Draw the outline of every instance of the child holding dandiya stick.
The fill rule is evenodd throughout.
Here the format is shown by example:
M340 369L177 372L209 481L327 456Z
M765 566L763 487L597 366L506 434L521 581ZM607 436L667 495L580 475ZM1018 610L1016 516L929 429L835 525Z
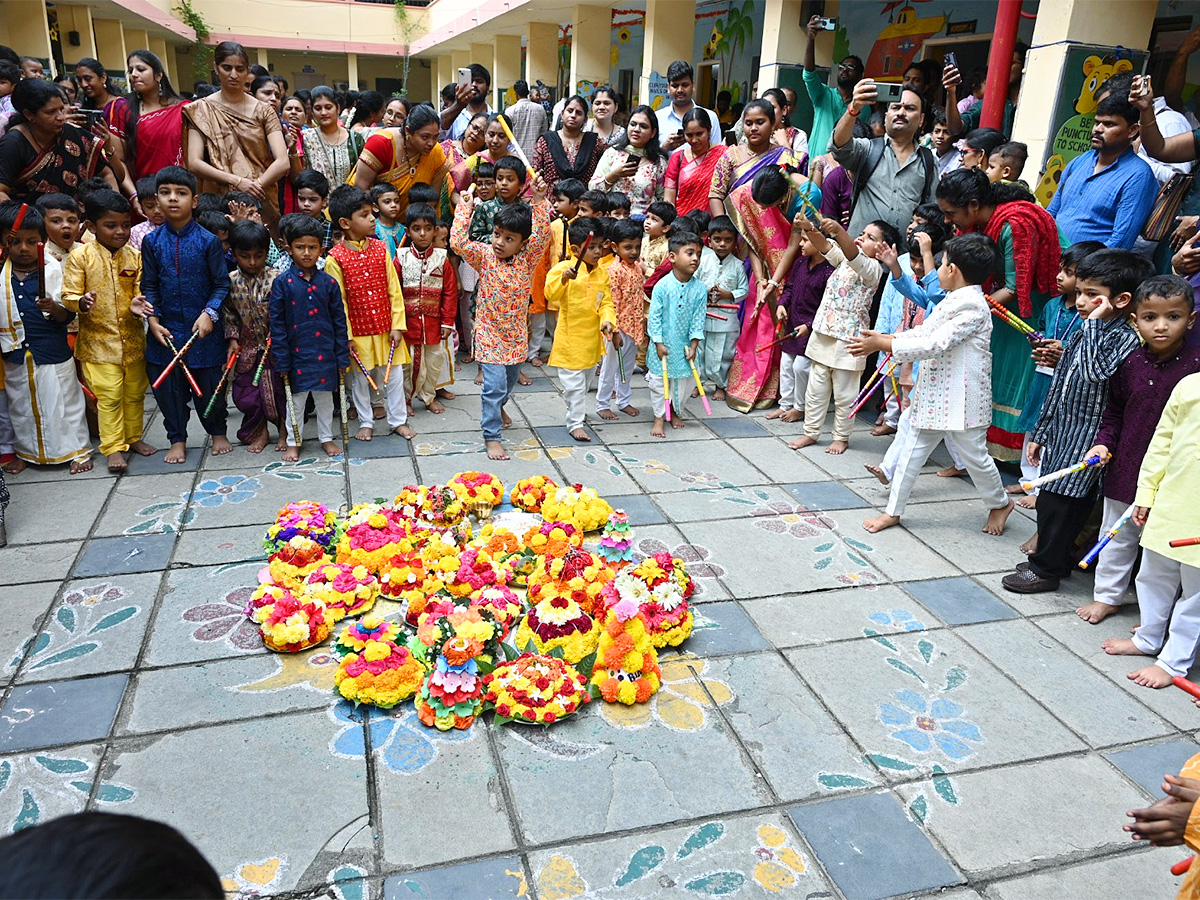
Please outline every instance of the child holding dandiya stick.
M701 241L693 232L675 231L670 238L668 255L673 267L672 273L656 283L651 301L646 332L660 362L658 367L649 359L647 377L655 417L651 436L665 438L664 421L668 419L676 430L683 428L682 414L691 392L691 365L704 334L705 312L708 295L704 283L693 277L701 259Z
M443 341L453 333L457 300L457 278L447 250L433 246L436 233L436 212L428 204L411 204L406 213L409 243L397 251L395 262L403 292L406 324L404 336L412 361L403 368L404 391L410 399L419 398L433 414L442 414L445 408L437 397L438 378L443 366L448 364L452 370L454 361L447 358Z

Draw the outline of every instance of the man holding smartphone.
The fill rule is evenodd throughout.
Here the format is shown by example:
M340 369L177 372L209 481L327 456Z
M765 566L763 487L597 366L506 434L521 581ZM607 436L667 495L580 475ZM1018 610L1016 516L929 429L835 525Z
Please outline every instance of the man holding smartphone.
M814 110L813 124L809 136L810 157L815 158L829 151L829 140L834 127L850 100L855 84L864 76L864 66L862 60L856 55L847 56L838 64L836 72L836 90L827 85L824 78L816 71L815 56L815 42L817 35L828 30L824 25L824 17L812 16L807 27L808 39L805 52L803 80ZM863 111L864 121L870 117L871 110L867 106Z
M450 139L457 140L461 138L472 117L482 112L491 113L492 108L487 101L491 86L490 72L483 66L473 62L469 67L470 79L465 85L461 79L457 85L454 102L448 105L440 114L441 127Z
M692 108L698 106L693 100L694 88L694 72L692 66L684 60L676 60L669 65L667 72L668 90L672 103L657 111L660 146L669 153L680 147L684 143L682 117ZM724 144L718 116L715 111L700 107L708 113L712 129L710 139L712 145Z

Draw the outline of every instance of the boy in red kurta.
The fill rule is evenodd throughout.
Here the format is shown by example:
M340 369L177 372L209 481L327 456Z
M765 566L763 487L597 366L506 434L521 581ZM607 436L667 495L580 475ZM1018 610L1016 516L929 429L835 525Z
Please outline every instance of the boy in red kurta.
M409 243L396 251L395 265L404 295L406 327L404 336L413 362L404 366L404 389L407 397L420 399L432 413L441 414L445 408L436 396L438 378L444 366L453 364L447 352L447 340L453 332L457 305L457 284L454 269L448 258L448 250L434 247L437 218L435 210L427 204L413 204L407 209L406 227Z

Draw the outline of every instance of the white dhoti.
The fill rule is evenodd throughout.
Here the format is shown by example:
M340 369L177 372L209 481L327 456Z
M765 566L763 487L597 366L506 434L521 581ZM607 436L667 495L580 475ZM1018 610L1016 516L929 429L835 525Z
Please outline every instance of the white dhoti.
M15 451L18 457L27 462L40 465L59 464L90 456L92 451L85 414L85 398L77 376L73 358L61 363L35 366L31 354L26 351L23 362L5 362L6 391L9 399L9 413L15 437Z

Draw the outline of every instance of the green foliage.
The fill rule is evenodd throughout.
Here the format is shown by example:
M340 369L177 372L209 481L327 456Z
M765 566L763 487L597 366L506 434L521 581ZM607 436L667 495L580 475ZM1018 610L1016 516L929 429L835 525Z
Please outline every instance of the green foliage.
M403 0L394 0L394 15L399 32L404 41L405 49L402 65L402 88L398 96L406 97L408 93L409 77L411 60L410 45L414 39L421 36L425 30L423 22L410 17L408 10Z
M720 57L721 87L727 89L730 85L732 64L738 53L746 48L747 44L754 40L753 12L754 8L754 0L745 0L740 9L732 3L725 19L718 19L714 26L714 31L720 36L713 47L714 53Z
M198 80L207 80L211 77L212 65L212 49L207 43L211 33L207 24L199 12L194 9L190 0L179 0L178 5L173 9L177 16L187 25L192 28L195 34L195 41L193 47L193 75Z

